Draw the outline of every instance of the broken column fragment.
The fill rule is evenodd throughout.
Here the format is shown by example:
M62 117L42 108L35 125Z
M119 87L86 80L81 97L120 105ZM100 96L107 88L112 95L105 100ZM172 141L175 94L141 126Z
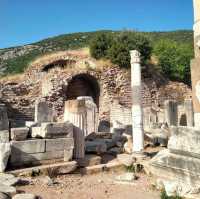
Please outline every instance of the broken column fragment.
M178 122L178 117L177 106L177 102L173 100L166 100L164 103L165 108L164 112L165 110L165 121L168 125L169 126L177 126Z
M7 109L5 105L6 104L0 104L0 130L8 130L9 128L9 122L7 113Z
M185 100L184 104L186 116L187 122L187 126L189 127L193 127L194 125L194 117L193 104L192 99L189 99Z

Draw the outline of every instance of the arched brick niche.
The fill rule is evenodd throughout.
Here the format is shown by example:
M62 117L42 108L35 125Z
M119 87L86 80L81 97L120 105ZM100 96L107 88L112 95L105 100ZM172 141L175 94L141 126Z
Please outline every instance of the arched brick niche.
M80 74L79 74L72 77L71 81L69 81L66 91L66 100L70 100L75 99L80 96L88 96L92 97L97 106L98 107L99 107L99 103L100 89L98 81L94 76L84 73Z

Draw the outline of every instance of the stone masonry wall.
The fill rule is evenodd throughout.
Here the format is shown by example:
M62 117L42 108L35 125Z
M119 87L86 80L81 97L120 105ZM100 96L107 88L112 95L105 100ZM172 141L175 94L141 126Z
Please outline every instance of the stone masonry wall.
M99 96L99 119L109 121L111 111L119 111L119 106L126 110L124 113L118 113L119 117L127 118L130 117L131 99L131 79L129 70L121 69L117 66L103 67L97 69L97 61L82 55L71 55L65 52L57 57L52 55L48 59L46 58L40 62L36 61L36 65L32 64L27 71L24 76L19 79L3 80L0 81L0 86L1 102L6 104L8 107L8 111L9 119L15 124L27 120L33 120L34 110L34 103L37 98L44 98L48 101L50 106L54 106L59 121L63 118L64 103L67 97L67 89L70 82L75 76L82 74L93 77L99 86L100 91ZM154 105L162 106L165 99L174 99L181 101L185 98L189 98L191 95L191 89L183 83L171 82L160 83L156 77L149 77L143 74L143 88L142 92L143 106L146 107ZM49 70L43 70L46 65L57 59L64 58L68 59L72 56L71 63L73 63L73 67L68 66L67 68L57 66ZM114 103L117 99L118 104Z

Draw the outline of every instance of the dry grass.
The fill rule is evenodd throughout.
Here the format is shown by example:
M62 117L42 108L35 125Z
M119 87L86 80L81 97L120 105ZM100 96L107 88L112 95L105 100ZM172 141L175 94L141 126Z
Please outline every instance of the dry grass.
M13 74L11 75L5 76L0 78L0 82L2 83L7 82L16 82L16 83L20 82L24 80L24 74Z

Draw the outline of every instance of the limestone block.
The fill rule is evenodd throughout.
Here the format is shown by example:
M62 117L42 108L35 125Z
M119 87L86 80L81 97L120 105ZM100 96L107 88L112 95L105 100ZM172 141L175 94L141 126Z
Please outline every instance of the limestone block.
M45 150L46 152L53 151L69 150L74 148L74 142L73 138L60 138L56 139L48 139L44 140L46 141L46 146Z
M12 198L8 195L0 192L0 199L10 199Z
M37 197L33 194L17 194L12 198L15 199L37 199Z
M25 124L25 126L29 128L34 127L38 125L38 123L34 121L26 121Z
M35 153L31 154L25 153L24 152L16 154L11 156L10 161L10 165L13 166L24 166L35 165L41 162L42 161L47 160L51 160L60 159L64 157L64 152L63 150L61 151L54 151L39 153Z
M8 161L11 151L11 148L10 143L0 143L0 172L4 172L6 168Z
M84 167L92 166L101 164L102 159L101 156L99 156L92 154L86 154L84 158L83 159L79 159L78 162L79 166Z
M7 114L7 109L5 105L4 104L0 104L0 130L8 130L9 128L9 122Z
M31 127L31 137L34 138L41 138L41 127Z
M95 153L99 154L104 153L107 151L107 147L105 143L104 142L96 141L86 141L85 145L86 147L86 152L91 153Z
M73 137L73 124L72 124L68 122L61 122L59 123L42 123L41 126L40 136L44 138L60 138L69 137Z
M171 130L172 135L169 140L168 145L168 149L173 152L175 153L187 155L200 158L200 131L195 129L196 128L188 127L172 127Z
M73 149L64 149L64 161L67 162L71 160L72 160L73 154Z
M11 128L11 139L17 141L22 141L27 139L29 131L29 128L25 127L21 127L23 128Z
M36 140L17 141L11 141L11 157L15 156L15 155L23 153L32 154L37 153L41 153L45 152L45 140L36 139Z
M7 194L10 196L11 196L15 194L16 194L16 188L12 186L8 186L6 185L0 184L0 192Z
M190 194L198 193L199 191L200 179L200 159L189 156L182 155L171 153L168 149L160 151L153 159L152 158L149 164L150 166L149 168L152 174L156 177L163 180L162 182L167 190L166 190L170 196L173 192L174 194L174 190L178 191L178 194L187 198L190 198L191 196ZM199 194L194 197L196 195L192 195L194 198L199 198Z
M35 108L35 122L41 123L44 122L53 122L54 117L53 113L53 109L48 106L47 102L43 101L42 102L38 101L36 101Z
M18 184L20 180L19 178L14 176L15 175L2 173L1 175L0 173L0 183L7 186L14 186Z
M3 143L9 142L9 131L7 130L0 130L0 142Z

